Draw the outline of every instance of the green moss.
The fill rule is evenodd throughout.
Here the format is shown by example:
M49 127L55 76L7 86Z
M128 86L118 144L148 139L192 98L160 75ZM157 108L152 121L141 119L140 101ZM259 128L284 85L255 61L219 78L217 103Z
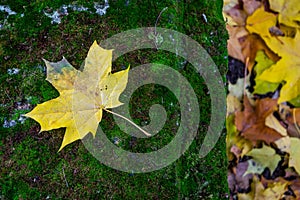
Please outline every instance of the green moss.
M84 147L79 140L69 145L61 152L57 153L63 137L64 129L60 129L39 133L39 125L32 120L27 120L23 123L11 128L0 127L0 154L2 158L0 195L7 199L104 199L108 198L121 199L224 199L227 192L227 167L225 141L225 134L222 135L214 149L204 158L200 159L198 154L209 124L210 108L210 98L204 81L189 64L184 63L184 59L168 52L148 50L138 50L127 54L117 59L113 64L113 69L118 70L130 64L132 68L141 64L150 63L157 63L171 66L178 71L191 83L200 103L201 121L197 136L186 153L170 166L154 172L143 174L127 173L114 170L100 163ZM144 1L140 0L130 1L128 5L123 0L109 1L110 7L104 16L82 12L76 12L70 11L69 15L64 17L60 25L51 25L50 19L43 15L43 11L48 9L55 10L63 4L73 3L71 1L51 0L41 0L33 1L16 0L12 1L1 1L1 4L8 4L18 15L9 17L10 26L0 31L0 125L4 123L4 119L15 119L26 111L22 110L16 111L15 103L21 101L29 102L32 106L58 96L58 92L45 80L44 64L42 58L52 61L60 61L64 55L77 70L85 58L88 50L94 40L101 41L113 35L129 29L155 25L157 17L164 8L169 7L160 16L157 25L164 28L170 28L186 34L201 44L212 57L224 77L226 70L226 43L227 35L221 16L222 0L184 1L169 0L163 1ZM148 85L138 89L133 95L130 107L131 116L136 123L142 125L150 120L149 113L149 108L156 103L162 104L165 108L168 116L167 122L160 133L150 139L137 139L134 144L130 143L133 139L117 127L111 115L106 112L100 125L111 141L116 137L120 139L119 147L135 152L149 152L167 145L173 138L173 132L176 127L180 110L176 97L165 87L154 85ZM15 75L8 75L7 70L12 68L19 68L20 72ZM93 4L86 1L77 1L76 4L80 4L93 9ZM153 73L160 70L152 67ZM24 13L24 18L20 17L20 13ZM202 15L206 16L207 22Z

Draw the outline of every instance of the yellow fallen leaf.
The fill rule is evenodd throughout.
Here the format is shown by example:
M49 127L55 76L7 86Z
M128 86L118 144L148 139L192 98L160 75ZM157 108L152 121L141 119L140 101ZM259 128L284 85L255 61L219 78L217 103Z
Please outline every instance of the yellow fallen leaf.
M41 131L46 131L63 127L67 127L62 144L59 150L76 140L81 139L90 132L95 136L98 125L102 117L102 110L119 106L123 104L118 100L120 95L126 87L129 69L112 74L111 72L112 50L106 50L100 47L95 41L91 47L85 60L83 71L77 70L71 66L65 58L56 63L45 61L47 68L47 79L59 92L60 96L56 98L38 105L30 112L25 115L37 121L41 126Z
M295 99L300 93L300 58L299 61L298 61L292 58L292 56L288 57L285 56L279 61L270 68L264 71L262 75L256 78L258 79L274 83L280 83L284 84L280 91L280 95L277 103L281 103L289 101ZM272 74L272 76L269 75Z
M275 142L276 146L282 151L289 153L290 157L289 158L289 167L294 167L298 174L299 172L300 174L300 158L299 154L300 150L300 140L299 138L291 137L285 137L280 139Z
M254 90L253 94L266 94L270 92L273 92L278 88L279 84L280 83L273 83L263 80L256 78L257 77L258 77L267 69L271 67L274 63L271 59L270 60L264 52L265 51L258 51L256 55L255 61L258 63L254 66L255 73L256 73Z
M299 138L297 138L291 137L290 140L291 144L290 142L291 147L290 145L290 150L289 155L290 153L289 161L289 165L290 167L294 167L298 174L300 173L300 142Z
M283 198L284 197L284 193L288 190L287 185L288 187L288 183L273 182L275 183L271 184L268 184L268 186L261 195L263 196L257 199L275 200L279 200Z
M290 137L286 136L288 137L283 137L279 139L274 142L276 144L277 148L284 152L288 152L289 154L290 150L291 142Z
M260 198L264 190L264 186L263 185L260 181L258 177L255 175L253 178L253 180L251 184L251 191L248 193L238 193L238 195L237 195L239 200L258 200L259 196Z
M268 167L270 169L271 173L272 174L276 167L277 167L278 163L281 159L279 155L277 155L274 149L268 146L264 145L262 146L264 147L257 149L259 148L255 148L253 149L245 155L252 156L254 161L258 163L262 166L264 167ZM270 159L271 158L273 159Z
M269 183L265 189L265 187L261 182L257 176L255 176L253 177L253 181L251 184L251 191L248 193L238 193L238 199L241 200L262 200L260 199L267 200L279 200L283 198L284 197L284 193L288 190L288 184L287 182L281 183L282 182L277 182Z
M252 14L252 15L247 18L246 25L246 29L251 33L256 33L260 35L261 36L271 36L270 32L269 31L270 28L276 25L277 20L277 16L275 14L267 12L264 10L264 6L263 6L259 8Z
M300 93L300 34L298 30L294 38L286 37L278 37L277 39L274 37L263 37L264 41L266 42L267 46L281 57L281 59L269 68L264 71L261 75L256 78L258 80L262 80L267 81L273 83L279 83L284 84L280 91L280 96L278 100L278 103L289 101L295 99Z
M287 136L287 131L280 123L277 119L276 116L275 118L272 112L266 119L265 121L265 125L275 130L283 136Z
M279 13L278 20L279 22L284 24L288 26L294 27L298 27L299 29L300 15L299 11L300 9L300 4L299 0L271 0L270 2L269 0L270 8L274 11L275 11Z
M277 17L275 14L265 11L263 6L255 11L252 15L247 18L247 23L246 27L249 32L258 34L265 42L270 49L281 57L281 59L266 70L260 75L256 77L257 82L258 80L267 81L275 84L284 84L280 92L280 97L278 103L286 102L295 98L300 94L300 53L300 37L299 30L295 29L295 37L290 37L284 36L284 37L271 34L270 29L272 28L276 28L277 22ZM298 3L294 6L296 7L300 4ZM286 5L283 2L281 6ZM292 6L290 4L287 5ZM293 71L293 73L289 72Z

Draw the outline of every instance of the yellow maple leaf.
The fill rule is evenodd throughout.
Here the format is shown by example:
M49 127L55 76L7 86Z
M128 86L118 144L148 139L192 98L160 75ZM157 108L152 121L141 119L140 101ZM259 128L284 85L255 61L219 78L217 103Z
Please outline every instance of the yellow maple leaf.
M277 16L275 14L271 13L265 11L264 6L263 6L255 10L255 11L252 15L247 18L246 23L246 29L251 33L256 33L260 35L261 36L271 36L271 35L269 31L270 28L276 25L277 20Z
M262 74L256 77L256 80L260 80L267 81L273 83L279 83L283 84L278 101L278 103L286 102L295 98L300 94L300 37L299 30L296 30L295 37L279 36L273 36L270 32L270 28L276 25L276 15L265 11L262 8L255 11L252 15L247 18L247 28L249 32L259 34L264 41L271 50L281 57L281 59L263 72Z
M256 78L266 81L274 83L282 83L283 85L280 91L280 96L278 100L278 103L286 102L295 98L300 94L300 34L298 30L294 38L288 37L278 37L278 39L271 37L263 37L263 38L267 45L269 47L276 53L281 57L281 59L265 71L259 76Z
M262 8L256 10L253 14L247 18L247 28L249 32L259 34L263 39L269 48L274 52L278 54L282 58L280 60L267 70L265 70L263 74L256 77L256 81L266 81L279 84L280 83L284 84L283 88L281 89L280 94L279 103L291 100L298 96L300 92L300 77L300 73L299 63L300 65L299 52L300 47L299 43L300 39L298 31L296 33L295 38L289 37L279 37L271 35L269 29L276 25L276 16L272 13L267 12ZM289 71L294 71L294 73L289 73ZM272 76L269 75L272 74Z
M300 18L300 14L299 12L300 8L300 4L299 0L285 0L287 1L279 0L271 0L270 2L269 0L270 8L273 10L279 13L278 20L279 22L289 26L295 27L299 27Z
M273 92L278 88L279 84L280 83L272 83L264 80L258 79L257 79L263 72L274 64L274 62L270 59L267 56L264 52L265 51L258 51L256 55L255 61L258 63L254 66L254 69L256 73L254 91L253 93L256 94L267 94L265 93Z
M41 131L46 131L63 127L67 127L62 144L59 150L76 140L81 139L90 132L95 136L98 125L102 117L102 110L119 106L123 104L118 100L120 95L126 87L128 79L128 73L129 69L112 74L111 72L112 50L106 50L100 47L95 40L91 47L85 60L83 71L77 70L71 66L65 58L56 63L45 61L47 68L47 80L59 91L60 96L56 98L38 105L30 112L25 115L37 121L41 126Z

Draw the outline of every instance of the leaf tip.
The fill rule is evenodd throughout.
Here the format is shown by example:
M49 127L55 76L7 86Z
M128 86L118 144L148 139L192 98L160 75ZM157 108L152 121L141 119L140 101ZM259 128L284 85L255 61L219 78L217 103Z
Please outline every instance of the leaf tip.
M56 152L58 153L68 144L65 144L65 141L63 141L58 151Z
M94 40L93 44L97 44L96 45L98 44L96 40Z
M31 112L33 111L31 111L25 114L23 114L21 115L27 118L32 118Z
M61 153L60 152L63 148L63 146L61 146L59 150L58 149L57 153Z

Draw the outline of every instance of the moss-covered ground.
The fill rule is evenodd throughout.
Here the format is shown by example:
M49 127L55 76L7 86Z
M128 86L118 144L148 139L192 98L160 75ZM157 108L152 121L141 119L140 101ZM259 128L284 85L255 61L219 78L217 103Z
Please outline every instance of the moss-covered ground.
M58 96L58 92L45 79L45 67L42 58L52 61L59 61L64 55L74 67L79 68L94 40L100 41L123 31L141 27L154 26L158 15L166 7L159 20L157 26L179 31L191 37L204 47L213 59L223 76L226 72L226 42L227 36L221 13L222 0L186 0L182 1L172 0L159 1L139 0L110 0L106 15L101 16L96 14L69 10L69 14L63 17L60 24L51 24L51 19L44 15L44 11L50 12L69 4L83 5L93 11L93 4L86 1L38 0L34 1L20 0L0 0L0 5L7 5L18 14L9 16L0 10L0 23L5 25L0 29L0 152L1 161L0 182L0 199L226 199L228 191L227 184L227 163L225 149L225 131L222 135L217 144L205 158L199 158L199 151L209 123L210 109L210 98L204 81L189 64L182 64L184 60L168 52L148 50L134 51L119 58L113 64L113 70L121 70L123 65L132 67L151 62L172 66L188 79L196 93L200 104L201 120L197 136L188 150L182 157L169 166L157 171L141 174L117 171L102 164L87 151L81 141L77 141L58 152L64 133L64 129L53 130L39 133L39 124L29 118L22 122L21 115L31 110L35 105ZM113 141L117 139L120 147L135 152L146 152L165 146L172 138L172 131L176 125L179 109L175 96L163 87L155 85L147 85L134 92L130 107L132 117L137 124L141 125L149 119L148 113L149 107L155 103L163 103L169 117L165 126L156 138L147 141L132 138L119 130L110 114L106 113L100 125L107 133L107 137ZM19 70L17 74L12 73L15 69Z

